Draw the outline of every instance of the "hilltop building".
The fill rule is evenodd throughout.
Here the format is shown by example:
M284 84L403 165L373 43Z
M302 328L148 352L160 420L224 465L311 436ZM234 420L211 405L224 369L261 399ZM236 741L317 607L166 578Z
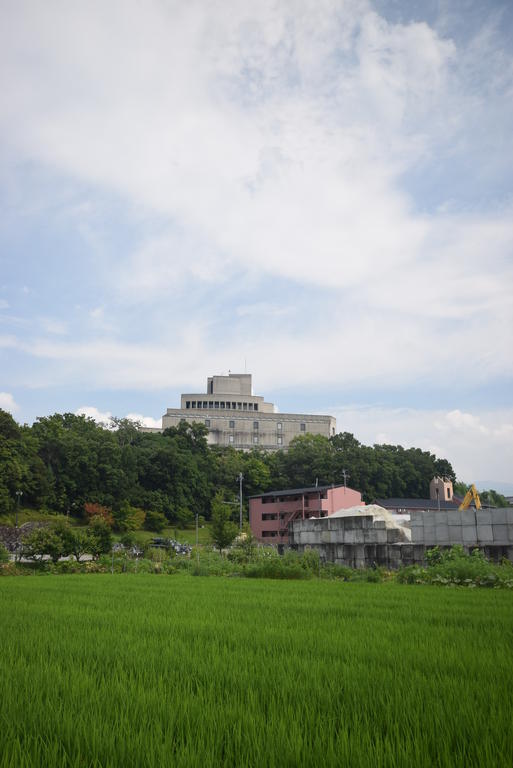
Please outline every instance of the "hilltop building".
M181 420L203 423L208 429L208 445L229 446L243 450L258 448L269 450L286 449L293 438L299 435L312 434L330 437L336 433L336 419L328 415L320 415L277 413L274 404L265 401L263 397L252 394L252 374L230 374L208 377L206 393L189 393L181 395L180 408L168 408L162 419L162 429L177 426Z

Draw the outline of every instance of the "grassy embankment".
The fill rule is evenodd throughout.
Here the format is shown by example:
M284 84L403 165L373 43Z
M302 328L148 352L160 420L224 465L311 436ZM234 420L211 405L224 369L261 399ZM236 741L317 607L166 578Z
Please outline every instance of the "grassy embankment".
M344 766L359 767L508 766L513 765L512 716L513 666L510 661L513 635L513 596L510 591L416 588L395 584L255 581L178 576L170 579L108 575L91 577L81 575L2 580L0 594L2 632L0 722L0 768L31 768L37 766L123 767L184 766Z
M155 537L161 537L174 539L180 542L195 545L196 541L196 532L194 527L184 529L173 526L168 526L161 532L157 533L144 530L139 530L134 532L134 536L141 541L150 541ZM84 527L85 525L84 521L73 517L59 514L50 514L29 509L21 508L18 515L18 522L20 526L29 522L46 522L50 523L67 522L73 526ZM211 543L210 534L210 525L207 521L198 531L198 537L199 545L203 546ZM15 513L7 515L0 515L0 525L11 526L15 525ZM119 540L122 534L114 533L114 540Z

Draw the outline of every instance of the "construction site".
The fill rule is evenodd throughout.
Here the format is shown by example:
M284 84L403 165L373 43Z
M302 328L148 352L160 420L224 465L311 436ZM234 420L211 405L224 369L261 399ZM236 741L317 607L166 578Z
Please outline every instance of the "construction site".
M441 478L434 478L431 484L431 498L424 500L395 499L381 504L363 504L357 491L343 487L320 487L274 492L250 499L250 521L253 532L261 541L291 548L301 553L311 549L317 550L322 561L331 562L353 568L365 568L379 566L394 569L408 565L422 565L426 563L426 552L435 547L442 549L459 545L469 552L477 548L489 559L497 562L504 558L513 562L513 507L503 508L483 507L476 489L472 485L464 499L458 500L453 496L451 483Z

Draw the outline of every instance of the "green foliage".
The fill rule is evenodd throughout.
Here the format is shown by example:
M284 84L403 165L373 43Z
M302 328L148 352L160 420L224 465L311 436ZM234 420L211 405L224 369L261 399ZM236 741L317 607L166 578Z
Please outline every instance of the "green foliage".
M9 562L9 553L1 541L0 543L0 565L4 564Z
M504 508L510 506L505 496L501 494L493 489L489 489L491 490L480 491L479 494L482 502L484 502L496 507L500 508Z
M490 563L479 549L474 549L470 554L466 553L462 546L458 545L448 549L433 548L426 553L428 567L410 566L399 570L396 576L397 581L404 583L418 583L451 586L457 585L469 587L498 587L513 588L513 565L508 561L498 564Z
M101 555L110 552L112 545L112 535L110 527L102 517L94 517L90 520L88 533L89 537L89 548L93 558L97 558Z
M23 504L36 509L50 509L77 517L86 504L92 508L90 516L103 515L100 510L117 511L119 530L127 525L122 511L130 507L148 514L159 513L178 528L192 525L196 513L210 520L212 501L217 493L233 501L238 493L238 476L241 471L244 477L243 494L247 511L247 497L271 490L342 482L342 469L348 469L350 486L362 491L365 501L388 496L427 497L432 476L439 474L455 478L450 464L428 452L388 445L364 446L351 433L342 433L331 438L308 434L294 439L288 451L266 453L256 450L245 453L232 448L208 447L205 425L182 423L161 433L141 433L134 422L124 419L113 419L115 430L107 429L88 418L68 413L38 419L31 427L20 427L8 413L0 410L0 515L13 514L16 504L16 490L23 490ZM490 500L503 501L490 490Z
M139 530L143 527L146 517L146 513L141 509L133 507L127 502L125 500L118 509L113 511L114 525L115 529L122 532Z
M24 557L36 560L42 560L45 556L49 556L53 562L57 562L59 558L69 553L67 550L66 544L61 535L56 531L54 527L42 527L34 530L23 539L23 553Z
M211 522L211 527L210 534L213 543L220 551L231 545L237 535L238 531L237 526L231 521L231 510L229 506L223 502L222 493L217 493L212 503Z
M167 521L165 515L160 512L156 511L148 511L145 518L144 527L147 530L152 531L158 533L162 532L167 525Z

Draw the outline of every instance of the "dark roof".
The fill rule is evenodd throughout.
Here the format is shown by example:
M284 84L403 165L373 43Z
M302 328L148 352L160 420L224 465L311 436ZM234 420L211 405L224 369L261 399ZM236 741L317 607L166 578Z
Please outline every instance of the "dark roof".
M276 490L248 497L251 498L258 498L276 496L281 496L296 495L315 492L320 492L335 488L345 487L341 484L337 485L329 485L305 487L301 488L280 490Z
M438 504L438 500L426 499L396 498L392 498L388 499L376 499L375 503L387 509L393 508L410 509L429 509L438 510L439 507L442 510L453 510L458 508L460 502L454 501L447 501L441 500Z

